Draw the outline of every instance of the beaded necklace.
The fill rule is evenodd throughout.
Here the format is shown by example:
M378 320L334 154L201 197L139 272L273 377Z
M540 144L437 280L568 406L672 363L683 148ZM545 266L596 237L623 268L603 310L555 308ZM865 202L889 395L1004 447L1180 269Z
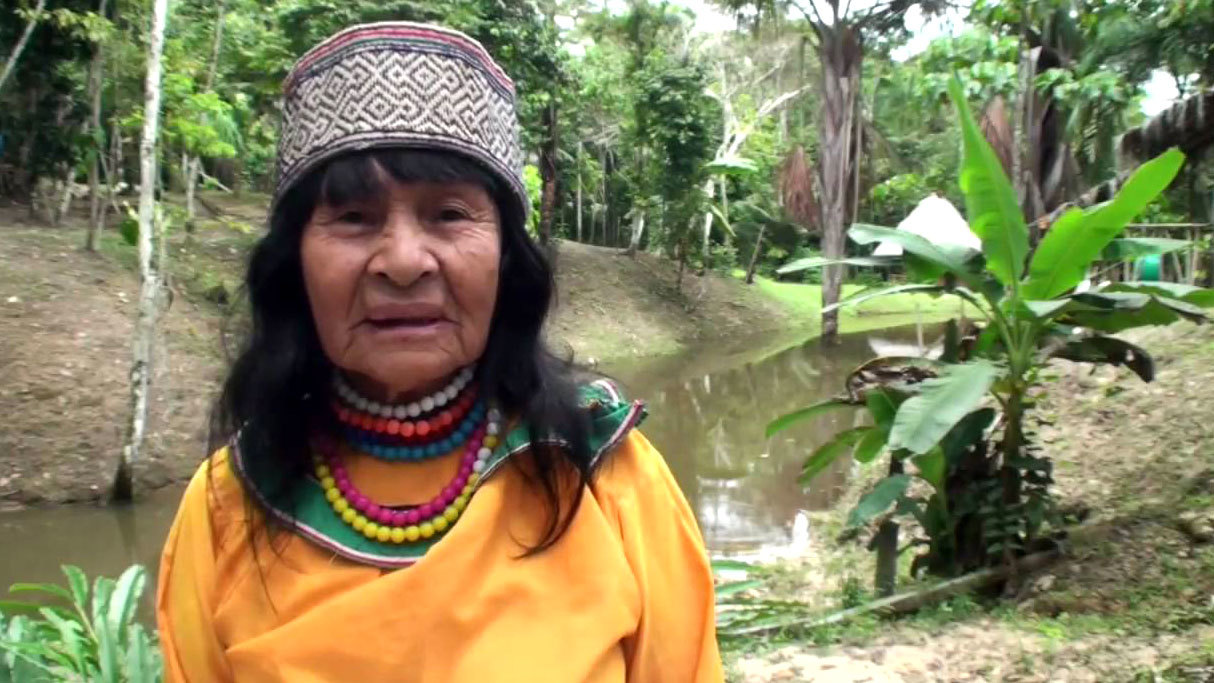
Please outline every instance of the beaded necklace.
M390 460L419 460L444 454L464 443L485 415L486 405L478 397L472 369L466 367L443 389L422 399L405 404L382 404L362 397L339 376L335 376L334 385L337 396L333 402L333 410L351 447L375 457ZM407 419L396 415L411 416Z
M367 538L384 543L402 544L425 540L444 533L458 520L476 489L488 461L499 441L501 413L495 408L489 408L484 424L474 430L467 443L460 467L452 481L428 503L408 509L377 505L355 488L332 443L323 443L314 458L315 474L333 511L347 524Z
M342 427L347 446L358 452L389 461L416 460L440 456L463 445L464 451L456 476L431 500L417 507L399 508L378 505L353 486L334 441L322 439L317 441L314 462L315 475L333 512L346 524L370 540L398 545L428 540L445 533L456 521L465 509L498 442L501 416L496 408L489 407L473 381L473 368L467 367L460 371L446 387L424 398L405 404L384 404L362 397L339 374L335 375L333 410Z
M341 399L358 410L367 412L377 417L403 419L407 417L415 417L443 406L454 399L472 380L474 373L473 367L469 366L462 369L447 386L431 395L410 403L393 405L380 403L366 398L357 393L340 374L335 374L334 386Z

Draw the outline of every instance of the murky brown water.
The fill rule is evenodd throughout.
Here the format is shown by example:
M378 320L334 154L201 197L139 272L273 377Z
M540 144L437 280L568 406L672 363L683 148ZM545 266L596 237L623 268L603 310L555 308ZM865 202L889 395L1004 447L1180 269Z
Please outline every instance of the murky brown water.
M879 349L884 353L898 350L895 345L917 346L919 337L914 327L845 336L837 346L823 347L816 340L759 358L743 344L729 348L702 349L681 356L622 364L605 369L623 383L629 396L647 400L651 415L641 428L665 456L697 514L709 547L715 552L754 552L787 546L812 531L797 523L799 510L827 509L836 499L851 467L842 459L804 490L795 482L805 456L836 431L853 426L860 416L850 411L836 412L801 424L767 441L763 428L773 417L841 392L844 376ZM173 516L180 488L161 490L136 505L116 508L77 506L0 513L0 600L9 584L18 581L60 581L60 564L80 565L90 576L100 573L114 576L131 563L140 562L154 572L160 547ZM929 343L939 336L932 331L927 334Z

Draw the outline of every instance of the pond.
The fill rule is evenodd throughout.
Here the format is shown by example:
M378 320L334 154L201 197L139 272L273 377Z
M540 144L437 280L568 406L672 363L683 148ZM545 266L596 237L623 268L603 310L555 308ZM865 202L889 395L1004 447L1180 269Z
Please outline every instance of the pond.
M763 437L766 423L778 415L840 393L847 373L875 354L904 355L939 337L939 328L919 329L913 327L844 336L838 345L823 347L816 339L764 355L753 340L727 348L705 348L672 357L622 363L603 369L622 383L628 396L646 400L651 415L641 429L664 455L698 517L708 545L714 554L750 554L781 551L804 541L810 532L800 511L826 509L837 500L852 465L841 459L804 489L795 481L806 455L838 430L855 425L860 411L838 411L798 425L768 440ZM156 492L135 505L112 508L71 506L0 513L0 588L18 581L60 581L60 564L77 564L91 574L115 575L136 561L154 571L165 533L172 520L181 488L172 487Z

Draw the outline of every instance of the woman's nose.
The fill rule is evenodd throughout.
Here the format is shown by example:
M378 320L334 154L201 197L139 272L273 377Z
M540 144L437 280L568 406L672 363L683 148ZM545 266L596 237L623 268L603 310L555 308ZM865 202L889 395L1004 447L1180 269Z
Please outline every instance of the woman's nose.
M438 262L433 252L423 223L412 211L394 210L387 214L368 267L371 275L388 280L398 287L407 287L438 270Z

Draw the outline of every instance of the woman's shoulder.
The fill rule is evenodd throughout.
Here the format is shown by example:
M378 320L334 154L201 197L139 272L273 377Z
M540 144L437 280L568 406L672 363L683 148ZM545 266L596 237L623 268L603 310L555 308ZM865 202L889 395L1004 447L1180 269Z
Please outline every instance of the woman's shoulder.
M591 421L590 445L593 456L595 488L598 493L614 496L628 495L631 491L653 487L663 488L672 478L664 459L638 428L648 415L644 402L627 398L619 385L608 379L599 379L580 386L582 404L590 411Z
M648 415L643 402L627 399L619 386L610 379L602 378L579 385L580 404L588 411L590 420L589 447L592 454L592 468L598 468L627 442Z
M243 487L232 466L232 454L229 446L224 446L216 451L199 465L188 484L183 495L181 506L184 509L192 508L206 513L213 523L221 522L230 517L243 516L245 511Z

